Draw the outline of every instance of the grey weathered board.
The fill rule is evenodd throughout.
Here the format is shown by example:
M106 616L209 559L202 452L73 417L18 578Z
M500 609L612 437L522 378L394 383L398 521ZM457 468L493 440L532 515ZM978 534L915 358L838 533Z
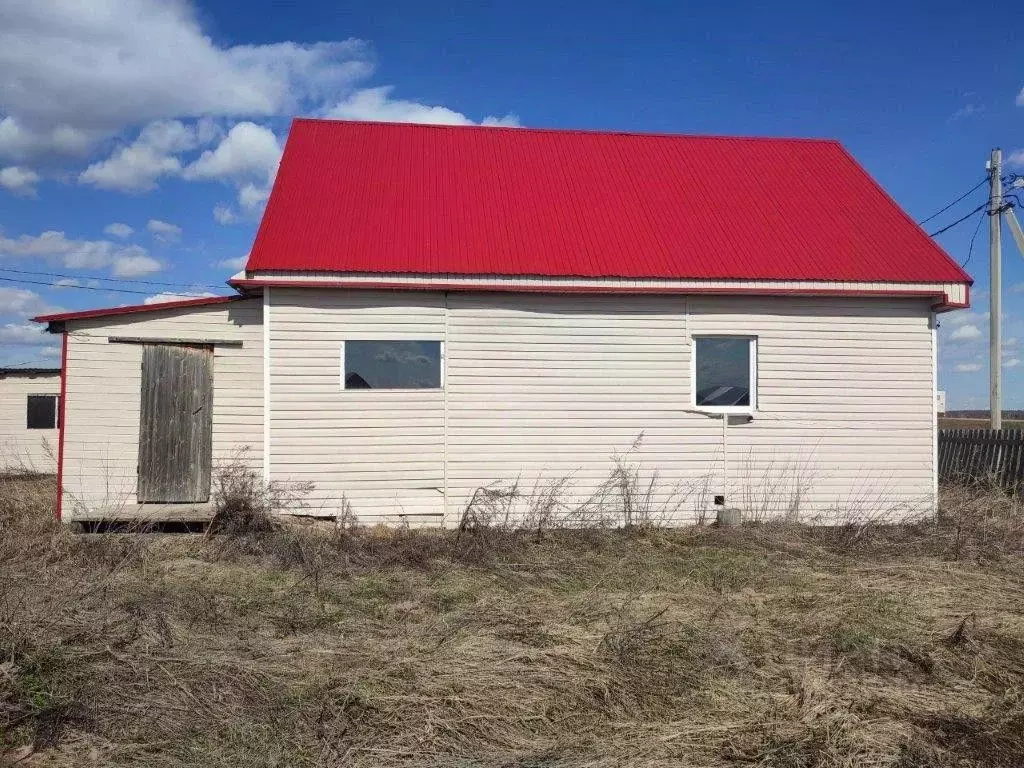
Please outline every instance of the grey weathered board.
M945 429L939 431L939 478L945 482L972 482L990 478L1006 489L1024 491L1024 431L1008 429L998 430L976 429Z
M152 344L143 346L141 385L141 406L137 495L139 503L166 503L207 502L210 495L212 447L212 398L213 354L210 346Z

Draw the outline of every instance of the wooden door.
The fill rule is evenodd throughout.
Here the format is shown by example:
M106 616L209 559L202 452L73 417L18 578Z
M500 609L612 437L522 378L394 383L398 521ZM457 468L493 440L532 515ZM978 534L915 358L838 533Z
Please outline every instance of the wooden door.
M184 503L207 502L210 496L212 439L212 401L213 349L207 346L160 344L148 344L143 346L141 385L141 402L137 498L139 503Z

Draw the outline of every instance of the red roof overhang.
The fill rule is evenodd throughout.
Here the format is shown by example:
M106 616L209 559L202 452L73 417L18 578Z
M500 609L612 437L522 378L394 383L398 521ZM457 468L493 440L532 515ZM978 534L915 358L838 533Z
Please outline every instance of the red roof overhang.
M31 318L33 322L48 323L58 323L70 320L76 320L110 316L134 314L186 307L197 307L220 304L240 300L246 297L235 295L230 296L206 297L158 303L94 309L42 315Z

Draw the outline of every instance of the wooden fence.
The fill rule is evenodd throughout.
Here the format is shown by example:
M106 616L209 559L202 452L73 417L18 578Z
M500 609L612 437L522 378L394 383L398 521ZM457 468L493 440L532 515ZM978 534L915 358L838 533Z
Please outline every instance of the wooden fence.
M940 480L944 482L971 482L990 477L995 479L1004 488L1024 491L1024 430L1012 429L993 430L983 429L946 429L939 431L939 468Z

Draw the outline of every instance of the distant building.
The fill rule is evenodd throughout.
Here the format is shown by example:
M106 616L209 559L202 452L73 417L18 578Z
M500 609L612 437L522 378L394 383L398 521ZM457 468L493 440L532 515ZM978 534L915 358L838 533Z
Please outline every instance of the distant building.
M970 277L904 213L838 142L823 140L713 137L296 120L246 268L230 281L237 296L49 315L38 319L63 336L67 359L61 508L66 519L209 512L211 475L240 448L267 482L310 481L307 514L336 515L348 507L361 521L455 526L477 490L497 482L518 483L516 515L555 478L568 477L568 501L591 498L608 476L613 455L635 463L651 504L680 524L708 515L718 502L762 518L786 515L812 519L933 507L937 495L935 314L968 306Z
M936 393L936 410L939 415L944 415L947 409L946 402L946 392L942 390L938 390Z
M60 368L16 368L0 368L0 472L36 472L50 474L55 473L58 448Z

